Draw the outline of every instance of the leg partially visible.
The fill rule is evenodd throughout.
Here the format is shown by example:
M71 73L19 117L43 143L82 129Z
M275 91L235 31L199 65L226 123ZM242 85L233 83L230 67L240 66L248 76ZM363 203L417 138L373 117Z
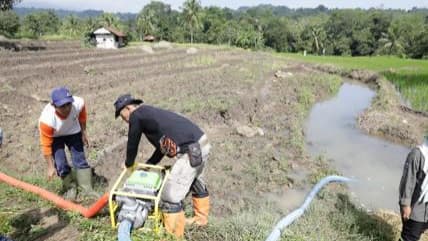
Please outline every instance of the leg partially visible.
M192 194L192 200L194 215L194 217L186 219L186 224L192 224L194 223L201 226L204 226L208 224L208 217L210 208L210 204L209 193L205 184L202 179L199 177L197 178L196 178L192 184L191 188Z
M161 208L163 213L163 220L165 228L167 232L172 234L179 238L183 237L184 233L185 219L184 212L181 203L184 198L189 191L193 181L198 174L199 170L190 166L189 160L187 155L182 155L178 157L176 162L172 168L169 177L166 181L164 189L161 196L162 204Z
M54 138L52 146L52 150L54 157L55 167L58 175L61 179L62 183L61 193L66 199L74 201L77 196L77 189L75 181L71 171L71 169L67 162L65 151L65 147L64 140L61 136L57 138Z
M167 232L173 235L177 238L181 239L184 235L185 217L183 209L181 203L171 203L164 201L162 203L162 211L163 223L165 228Z
M403 241L419 241L420 238L422 234L426 229L426 223L413 221L414 220L408 220L403 222L403 226L400 240Z
M76 171L76 177L78 185L82 189L85 194L95 198L99 198L100 194L96 193L93 189L92 180L92 171L89 165L86 160L81 133L73 135L67 137L66 143L69 148L71 152L73 166L75 167Z

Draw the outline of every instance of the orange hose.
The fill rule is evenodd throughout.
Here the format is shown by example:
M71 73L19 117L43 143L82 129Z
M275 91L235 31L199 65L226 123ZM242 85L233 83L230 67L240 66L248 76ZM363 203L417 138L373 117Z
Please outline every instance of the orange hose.
M100 199L88 208L86 208L80 205L64 199L62 197L48 191L44 189L28 183L19 180L9 176L1 172L0 173L0 180L10 185L33 193L38 195L44 199L48 200L54 203L56 206L65 210L78 212L82 214L84 217L89 218L93 217L96 214L107 204L109 194L105 193Z

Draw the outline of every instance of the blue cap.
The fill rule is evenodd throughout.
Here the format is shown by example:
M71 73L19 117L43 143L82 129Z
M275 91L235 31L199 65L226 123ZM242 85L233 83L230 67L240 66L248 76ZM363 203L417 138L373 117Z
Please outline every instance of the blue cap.
M74 100L70 92L67 88L63 87L57 87L52 90L51 95L52 104L57 107L62 106L69 103L72 103Z

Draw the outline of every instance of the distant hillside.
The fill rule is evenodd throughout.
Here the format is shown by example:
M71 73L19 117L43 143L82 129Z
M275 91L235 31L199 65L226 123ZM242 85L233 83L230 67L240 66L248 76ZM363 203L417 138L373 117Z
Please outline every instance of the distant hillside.
M290 8L286 6L279 6L268 4L258 4L260 5L250 7L246 6L239 7L236 11L239 12L245 12L249 13L253 15L263 15L263 12L271 12L274 16L291 17L302 17L320 14L321 13L330 13L338 9L328 8L321 4L314 8ZM408 10L398 9L378 9L381 10L387 10L390 12L403 12L428 14L428 8L420 8L414 7Z
M262 4L252 7L243 6L237 9L238 12L253 12L257 13L258 12L269 11L273 13L273 15L278 16L286 16L290 17L297 16L303 16L316 15L316 14L329 12L333 9L329 9L323 5L319 5L318 7L314 8L301 8L293 9L286 6L277 6L269 4Z
M82 18L96 17L105 12L101 10L90 10L78 11L68 10L58 9L38 8L17 7L13 10L21 17L25 16L33 12L46 11L50 11L48 10L54 11L57 16L61 18L64 18L65 16L72 15ZM138 14L130 13L116 13L116 14L119 18L123 20L134 19L137 15Z

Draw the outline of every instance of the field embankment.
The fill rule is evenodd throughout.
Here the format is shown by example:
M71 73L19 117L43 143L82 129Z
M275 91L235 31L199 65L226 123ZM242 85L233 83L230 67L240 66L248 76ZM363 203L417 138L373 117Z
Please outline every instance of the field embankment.
M151 55L138 46L112 51L80 48L78 44L71 42L46 43L46 49L42 51L14 52L0 52L0 121L4 134L4 143L0 150L0 171L53 191L59 191L59 180L46 182L45 175L46 165L39 151L37 120L43 107L49 99L50 90L55 86L64 85L69 87L74 94L85 98L89 116L88 129L91 146L87 151L87 157L98 175L105 178L110 184L119 175L124 158L127 128L122 121L114 119L113 103L119 94L129 93L142 98L148 103L182 113L200 125L207 133L213 145L213 149L205 175L212 198L212 223L205 229L188 228L186 234L187 240L263 240L279 217L289 212L291 207L287 204L293 200L292 192L313 183L321 177L333 172L323 160L310 158L305 149L303 124L312 104L333 95L343 81L339 75L326 73L310 66L299 64L290 59L278 58L266 53L227 48L198 48L196 53L188 54L185 48L176 46L166 49L156 49ZM33 195L0 184L0 232L18 240L116 240L115 231L110 228L108 215L103 214L94 219L86 220L73 213L65 213ZM308 240L315 235L320 240L356 240L363 241L386 240L384 230L373 229L371 225L378 225L377 221L348 202L344 191L334 185L323 193L303 221L297 223L282 240ZM139 160L144 161L153 151L147 141L142 140ZM134 240L158 240L158 237L137 233ZM370 226L360 224L359 214Z

